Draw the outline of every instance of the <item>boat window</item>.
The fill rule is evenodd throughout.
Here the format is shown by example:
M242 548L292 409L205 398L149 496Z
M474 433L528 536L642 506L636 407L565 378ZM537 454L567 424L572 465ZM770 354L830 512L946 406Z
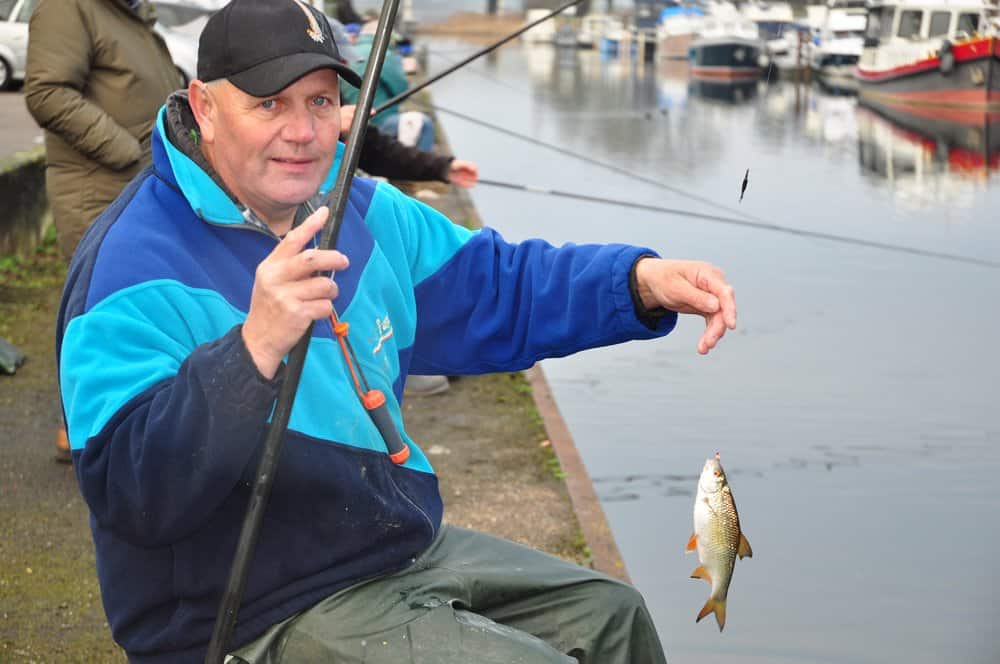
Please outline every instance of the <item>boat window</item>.
M979 31L979 25L980 15L977 13L963 13L959 15L958 22L956 29L956 33L963 32L971 36Z
M923 11L919 10L904 10L901 13L897 35L902 38L912 39L920 37L923 15Z
M929 35L931 37L947 35L949 31L951 15L951 13L946 11L934 11L931 15Z
M0 21L6 21L10 15L16 0L0 0Z
M880 40L887 41L891 36L895 13L895 7L885 7L882 12L881 25L879 35Z
M865 33L865 42L866 46L874 46L882 41L886 41L891 37L893 21L895 11L894 7L881 6L872 8L867 17Z

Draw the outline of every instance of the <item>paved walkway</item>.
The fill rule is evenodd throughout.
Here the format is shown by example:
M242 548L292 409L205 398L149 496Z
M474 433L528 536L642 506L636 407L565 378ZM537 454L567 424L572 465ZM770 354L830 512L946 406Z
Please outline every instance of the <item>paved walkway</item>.
M42 131L27 110L22 92L18 91L0 91L0 157L6 156L12 153L31 149L43 142Z

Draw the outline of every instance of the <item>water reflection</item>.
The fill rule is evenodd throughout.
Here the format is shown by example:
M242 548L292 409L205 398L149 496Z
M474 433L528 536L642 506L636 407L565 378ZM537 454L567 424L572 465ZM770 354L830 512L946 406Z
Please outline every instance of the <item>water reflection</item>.
M688 86L689 94L699 97L707 101L713 101L734 104L740 104L756 97L758 85L758 81L734 82L722 82L707 80L691 79Z
M824 155L852 160L860 166L861 176L893 191L894 204L907 211L934 202L949 208L976 205L976 191L986 186L988 174L1000 169L1000 118L984 119L980 124L958 123L939 118L906 116L860 107L855 97L829 93L816 82L779 81L719 82L692 79L688 62L667 60L648 63L619 58L599 58L595 52L553 48L545 44L522 46L536 123L559 116L554 144L599 147L607 158L639 168L660 163L666 154L688 174L714 167L727 151L722 144L734 123L733 112L751 110L757 140L764 139L769 150L792 144L822 145ZM497 60L484 64L491 69L502 67Z
M984 116L980 123L960 123L940 118L894 113L859 105L855 114L858 132L858 160L863 173L885 180L893 186L900 203L909 206L917 206L932 202L968 207L975 201L978 192L985 188L990 172L1000 170L1000 119Z

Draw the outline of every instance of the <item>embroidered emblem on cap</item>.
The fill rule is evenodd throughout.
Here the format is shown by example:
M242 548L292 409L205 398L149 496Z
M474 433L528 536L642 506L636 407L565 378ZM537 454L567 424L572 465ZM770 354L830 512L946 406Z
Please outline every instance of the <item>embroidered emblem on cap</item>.
M297 4L306 16L309 24L306 33L312 40L318 43L324 43L324 35L313 14L300 0L291 0Z

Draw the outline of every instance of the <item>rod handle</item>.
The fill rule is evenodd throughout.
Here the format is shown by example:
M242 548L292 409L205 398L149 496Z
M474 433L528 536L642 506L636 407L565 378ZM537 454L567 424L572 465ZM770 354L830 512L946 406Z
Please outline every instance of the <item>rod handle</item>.
M380 390L371 389L363 397L364 406L382 437L388 450L390 458L396 465L401 465L409 458L410 452L408 445L403 441L386 405L384 394Z

